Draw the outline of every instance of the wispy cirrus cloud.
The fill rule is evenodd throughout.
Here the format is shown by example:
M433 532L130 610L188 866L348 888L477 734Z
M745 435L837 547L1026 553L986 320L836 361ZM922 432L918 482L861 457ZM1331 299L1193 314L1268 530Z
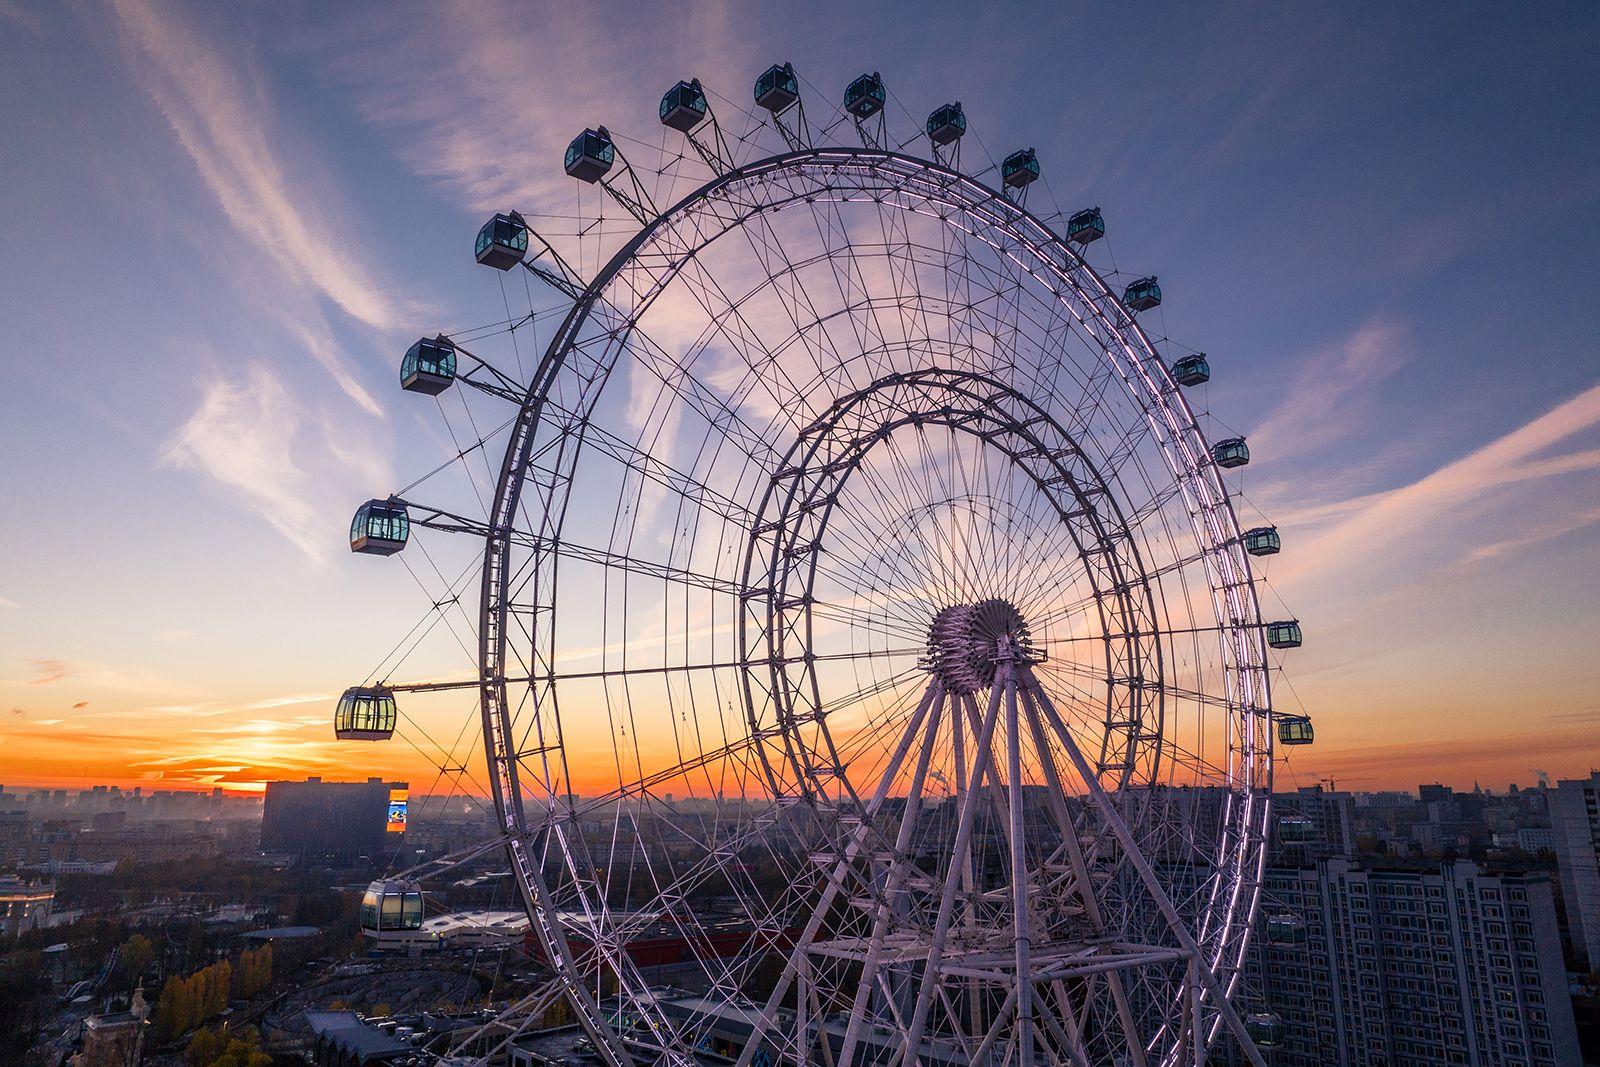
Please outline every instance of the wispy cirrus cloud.
M1468 555L1467 562L1478 562L1494 558L1566 536L1600 522L1600 505L1557 517L1552 520L1534 525L1518 536L1479 546Z
M59 659L43 658L30 658L29 662L35 672L27 684L35 686L48 685L76 674L79 669L76 665Z
M132 70L159 107L231 224L293 277L304 279L356 320L380 328L396 326L400 314L392 297L347 250L352 245L334 239L340 228L314 206L333 201L330 191L304 188L304 169L294 170L273 135L277 124L270 87L255 75L248 54L236 47L225 50L178 17L170 7L139 0L113 0L112 6L137 54Z
M1600 448L1577 449L1556 455L1541 455L1576 435L1600 425L1600 384L1594 385L1520 427L1407 485L1321 509L1322 514L1339 516L1298 550L1273 577L1291 579L1311 573L1328 573L1344 565L1356 552L1377 553L1409 536L1453 506L1518 482L1600 469Z
M24 685L32 687L51 686L70 678L78 687L134 693L156 693L173 691L174 685L168 680L158 676L134 673L97 663L81 663L54 657L29 657L25 660L30 672L26 678L0 678L0 685Z
M1352 408L1365 403L1364 397L1411 359L1410 330L1398 319L1389 315L1376 315L1365 321L1343 342L1313 351L1300 360L1301 367L1287 395L1249 435L1251 447L1265 455L1291 450L1273 447L1283 438L1292 437L1295 452L1304 453L1360 431Z
M9 0L0 0L0 20L22 28L36 35L44 33L44 23L39 14Z
M739 71L735 85L748 84L756 40L730 10L706 4L669 16L677 32L664 35L651 19L616 18L617 12L583 4L540 10L494 0L482 3L454 3L424 10L424 17L407 24L395 19L378 28L367 18L351 19L331 65L350 86L360 113L375 125L398 134L400 153L417 174L436 182L476 208L505 204L524 209L567 210L575 185L561 171L561 152L582 127L608 123L646 140L659 136L654 103L675 78L697 76L718 81L721 70L679 70L677 63L716 57L717 64ZM537 71L539 85L561 87L559 92L508 90L508 72ZM746 117L719 101L721 121L743 130ZM596 77L596 59L605 55L605 77Z
M253 365L241 382L215 381L205 389L201 405L164 448L161 460L171 465L206 475L230 490L311 559L326 563L332 549L325 536L327 530L311 500L311 478L291 459L290 448L301 431L301 411L276 376L263 366Z

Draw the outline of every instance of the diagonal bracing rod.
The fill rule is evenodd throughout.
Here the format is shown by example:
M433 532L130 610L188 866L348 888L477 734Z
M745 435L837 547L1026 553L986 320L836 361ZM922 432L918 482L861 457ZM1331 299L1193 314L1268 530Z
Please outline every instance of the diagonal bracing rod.
M1109 827L1181 946L1190 955L1201 983L1214 1000L1225 1024L1235 1037L1253 1067L1266 1067L1265 1062L1235 1008L1229 1001L1215 973L1202 957L1201 949L1185 925L1140 849L1131 831L1100 783L1050 699L1026 664L1020 668L1022 698L1040 709L1056 734L1083 781L1092 801Z

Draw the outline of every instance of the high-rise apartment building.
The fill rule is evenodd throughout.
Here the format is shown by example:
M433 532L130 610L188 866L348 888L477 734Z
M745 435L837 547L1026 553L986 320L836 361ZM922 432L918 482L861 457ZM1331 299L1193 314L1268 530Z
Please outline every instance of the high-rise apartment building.
M1588 779L1559 781L1549 795L1551 820L1569 931L1575 950L1593 967L1600 966L1600 772L1592 772Z
M1268 870L1261 924L1251 954L1250 983L1267 1008L1282 1018L1284 1039L1273 1055L1274 1067L1381 1067L1449 1065L1561 1067L1581 1062L1562 960L1554 899L1549 882L1537 875L1487 872L1467 860L1420 871L1370 868L1335 858L1313 868Z
M1313 865L1320 860L1350 856L1355 852L1354 799L1348 792L1328 791L1317 785L1300 788L1293 793L1274 793L1272 803L1276 816L1275 837L1269 863L1298 867Z

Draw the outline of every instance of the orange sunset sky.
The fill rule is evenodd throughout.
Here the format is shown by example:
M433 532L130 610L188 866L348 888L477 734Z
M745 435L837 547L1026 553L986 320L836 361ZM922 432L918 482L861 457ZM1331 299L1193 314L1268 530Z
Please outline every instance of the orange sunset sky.
M503 296L467 251L481 218L498 209L570 213L580 193L560 175L560 152L576 128L603 121L655 138L661 89L692 74L743 102L754 73L785 57L823 87L878 68L913 111L959 97L991 149L1034 144L1062 204L1102 204L1123 259L1160 272L1167 328L1215 359L1209 405L1249 440L1255 458L1241 483L1251 505L1279 525L1286 549L1267 566L1273 596L1306 625L1278 694L1315 715L1319 742L1280 768L1287 789L1331 777L1350 790L1527 785L1600 767L1600 313L1591 251L1600 245L1600 95L1592 91L1596 12L1438 12L1425 21L1382 11L1172 12L1157 41L1128 19L1103 25L1100 48L1057 62L1075 15L1063 9L1026 34L931 9L913 36L889 12L809 10L759 26L737 7L696 15L696 32L575 4L533 20L518 6L412 12L382 29L344 8L257 9L115 0L22 10L0 1L5 193L0 292L11 360L0 402L0 782L8 789L97 785L252 791L274 778L401 778L420 794L439 781L435 752L334 742L329 721L339 691L362 680L430 604L403 569L345 551L350 512L455 452L439 422L395 385L398 357L419 333L503 317ZM472 691L419 700L434 736L455 738L476 713ZM449 642L416 670L435 678L472 668ZM482 781L481 747L464 740L450 753ZM1037 80L995 76L1000 64L1022 64ZM1505 21L1486 52L1484 19Z

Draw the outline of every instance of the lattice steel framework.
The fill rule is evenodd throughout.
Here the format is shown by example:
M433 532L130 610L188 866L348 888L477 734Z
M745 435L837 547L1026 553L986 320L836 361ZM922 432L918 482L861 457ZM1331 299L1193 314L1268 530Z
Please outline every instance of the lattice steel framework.
M878 147L810 147L810 127L773 120L792 150L738 166L720 127L690 140L712 177L663 211L648 180L627 165L600 184L643 226L585 283L544 237L529 270L573 300L526 387L459 347L478 391L518 405L484 519L408 500L413 526L482 537L476 676L469 682L392 684L397 692L476 688L490 791L538 951L567 997L606 1061L690 1063L707 1050L749 1063L1196 1063L1224 1040L1261 1062L1232 998L1260 893L1273 765L1268 652L1251 567L1221 470L1157 347L1086 258L1011 197L941 163Z

